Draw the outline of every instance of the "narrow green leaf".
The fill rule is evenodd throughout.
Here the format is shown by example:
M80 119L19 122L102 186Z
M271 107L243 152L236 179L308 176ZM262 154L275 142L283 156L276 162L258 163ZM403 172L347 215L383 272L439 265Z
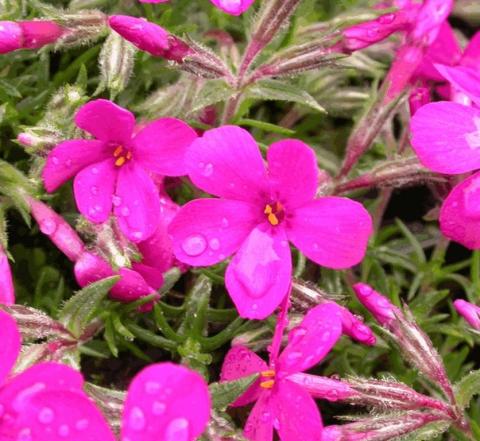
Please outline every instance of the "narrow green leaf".
M190 110L190 114L193 114L208 106L221 102L225 101L229 98L235 93L233 89L223 80L210 80L212 81L207 81L197 94L194 99Z
M258 373L252 375L238 379L239 380L224 382L218 382L210 384L209 389L212 399L213 408L217 410L224 410L249 388L257 379L259 375Z
M291 136L295 134L295 131L284 127L279 126L275 124L265 122L251 119L244 118L237 121L237 124L241 126L245 126L257 128L271 133L276 133L288 136Z
M459 405L463 408L467 408L470 402L474 395L480 394L480 370L476 370L471 372L461 379L454 387L456 398Z

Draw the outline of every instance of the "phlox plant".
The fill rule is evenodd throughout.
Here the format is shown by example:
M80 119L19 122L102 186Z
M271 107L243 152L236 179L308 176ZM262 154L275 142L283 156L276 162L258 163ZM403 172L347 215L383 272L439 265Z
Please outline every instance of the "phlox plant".
M480 107L480 2L459 0L0 0L0 367L0 441L299 441L480 440Z

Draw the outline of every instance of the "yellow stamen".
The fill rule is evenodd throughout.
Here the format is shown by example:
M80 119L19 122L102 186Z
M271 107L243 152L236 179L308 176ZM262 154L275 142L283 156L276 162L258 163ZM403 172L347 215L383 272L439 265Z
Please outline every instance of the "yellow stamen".
M267 389L269 389L273 388L275 381L273 380L267 380L269 381L264 381L260 383L260 387Z
M269 213L267 218L271 225L275 226L279 224L279 221L275 214L271 213Z
M115 161L115 165L119 167L123 165L126 161L126 158L122 156L120 157Z
M261 374L262 377L266 377L267 378L276 376L275 375L275 371L273 370L269 370L265 371L262 371Z
M267 204L264 210L264 214L271 214L273 210L272 211L272 207L268 204Z
M123 151L123 147L122 146L118 146L114 151L113 155L115 156L113 157L118 157L122 152Z

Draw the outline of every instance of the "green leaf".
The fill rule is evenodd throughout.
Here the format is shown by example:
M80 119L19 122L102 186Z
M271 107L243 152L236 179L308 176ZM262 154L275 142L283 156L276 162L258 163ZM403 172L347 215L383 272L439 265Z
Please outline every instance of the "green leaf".
M60 312L59 316L60 322L70 330L75 337L80 337L83 331L96 310L109 291L119 279L119 276L114 276L92 283L79 291L67 301Z
M470 402L474 395L480 394L480 370L476 370L471 372L454 385L455 395L458 403L461 408L467 408Z
M7 95L16 98L21 98L22 96L19 90L9 82L3 79L0 79L0 91L1 91Z
M246 126L257 128L263 130L267 132L276 133L288 136L291 136L295 134L295 131L284 127L279 126L275 124L265 122L251 119L244 118L237 121L237 125Z
M263 80L255 83L247 89L246 97L255 98L261 100L288 101L304 105L322 113L326 113L326 110L308 93L304 90L292 85L291 84L276 80Z
M221 80L212 80L206 82L196 95L192 103L191 108L189 113L193 114L199 111L208 106L221 102L225 101L231 97L235 92L225 81Z
M249 388L257 379L260 375L257 373L252 375L238 379L239 380L224 382L218 382L210 384L209 389L212 399L212 405L215 410L224 410Z

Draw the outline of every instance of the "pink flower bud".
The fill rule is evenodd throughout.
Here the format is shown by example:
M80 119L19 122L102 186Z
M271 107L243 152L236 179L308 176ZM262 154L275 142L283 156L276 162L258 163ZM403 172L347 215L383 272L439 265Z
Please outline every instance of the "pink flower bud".
M178 38L169 33L163 28L144 19L122 15L109 16L108 22L111 28L142 51L145 51L155 56L161 57L181 63L185 57L192 52L188 45Z
M395 317L395 313L398 309L384 296L374 290L369 285L362 283L356 283L353 287L358 299L372 314L380 324L385 325L392 321Z
M0 303L4 305L11 305L15 303L15 296L12 276L10 267L7 256L4 251L0 245Z
M31 49L35 49L54 42L63 35L64 29L55 23L56 22L39 20L37 21L27 21L19 22L23 35L23 41L22 48Z
M427 104L431 101L430 96L430 92L428 88L424 87L417 87L410 93L409 100L410 113L412 117L419 108Z
M296 373L288 376L288 380L300 385L305 390L314 397L324 399L333 402L349 399L358 396L357 392L344 382L325 377L302 373Z
M357 317L353 314L345 307L340 307L341 315L342 327L343 333L347 335L353 339L366 345L375 345L376 341L376 338L371 329L366 325Z
M473 304L464 300L459 299L453 302L455 308L460 315L476 330L480 330L480 307Z
M94 282L115 275L110 265L102 258L90 252L84 252L79 257L74 266L74 273L78 284L82 287L86 286Z
M49 237L54 244L72 261L76 261L84 251L85 246L81 239L69 224L58 214L45 204L32 198L28 198L28 202L30 206L32 215L39 225L40 231Z
M0 54L7 53L22 48L22 43L23 39L22 34L22 30L21 26L17 23L9 21L0 21Z

